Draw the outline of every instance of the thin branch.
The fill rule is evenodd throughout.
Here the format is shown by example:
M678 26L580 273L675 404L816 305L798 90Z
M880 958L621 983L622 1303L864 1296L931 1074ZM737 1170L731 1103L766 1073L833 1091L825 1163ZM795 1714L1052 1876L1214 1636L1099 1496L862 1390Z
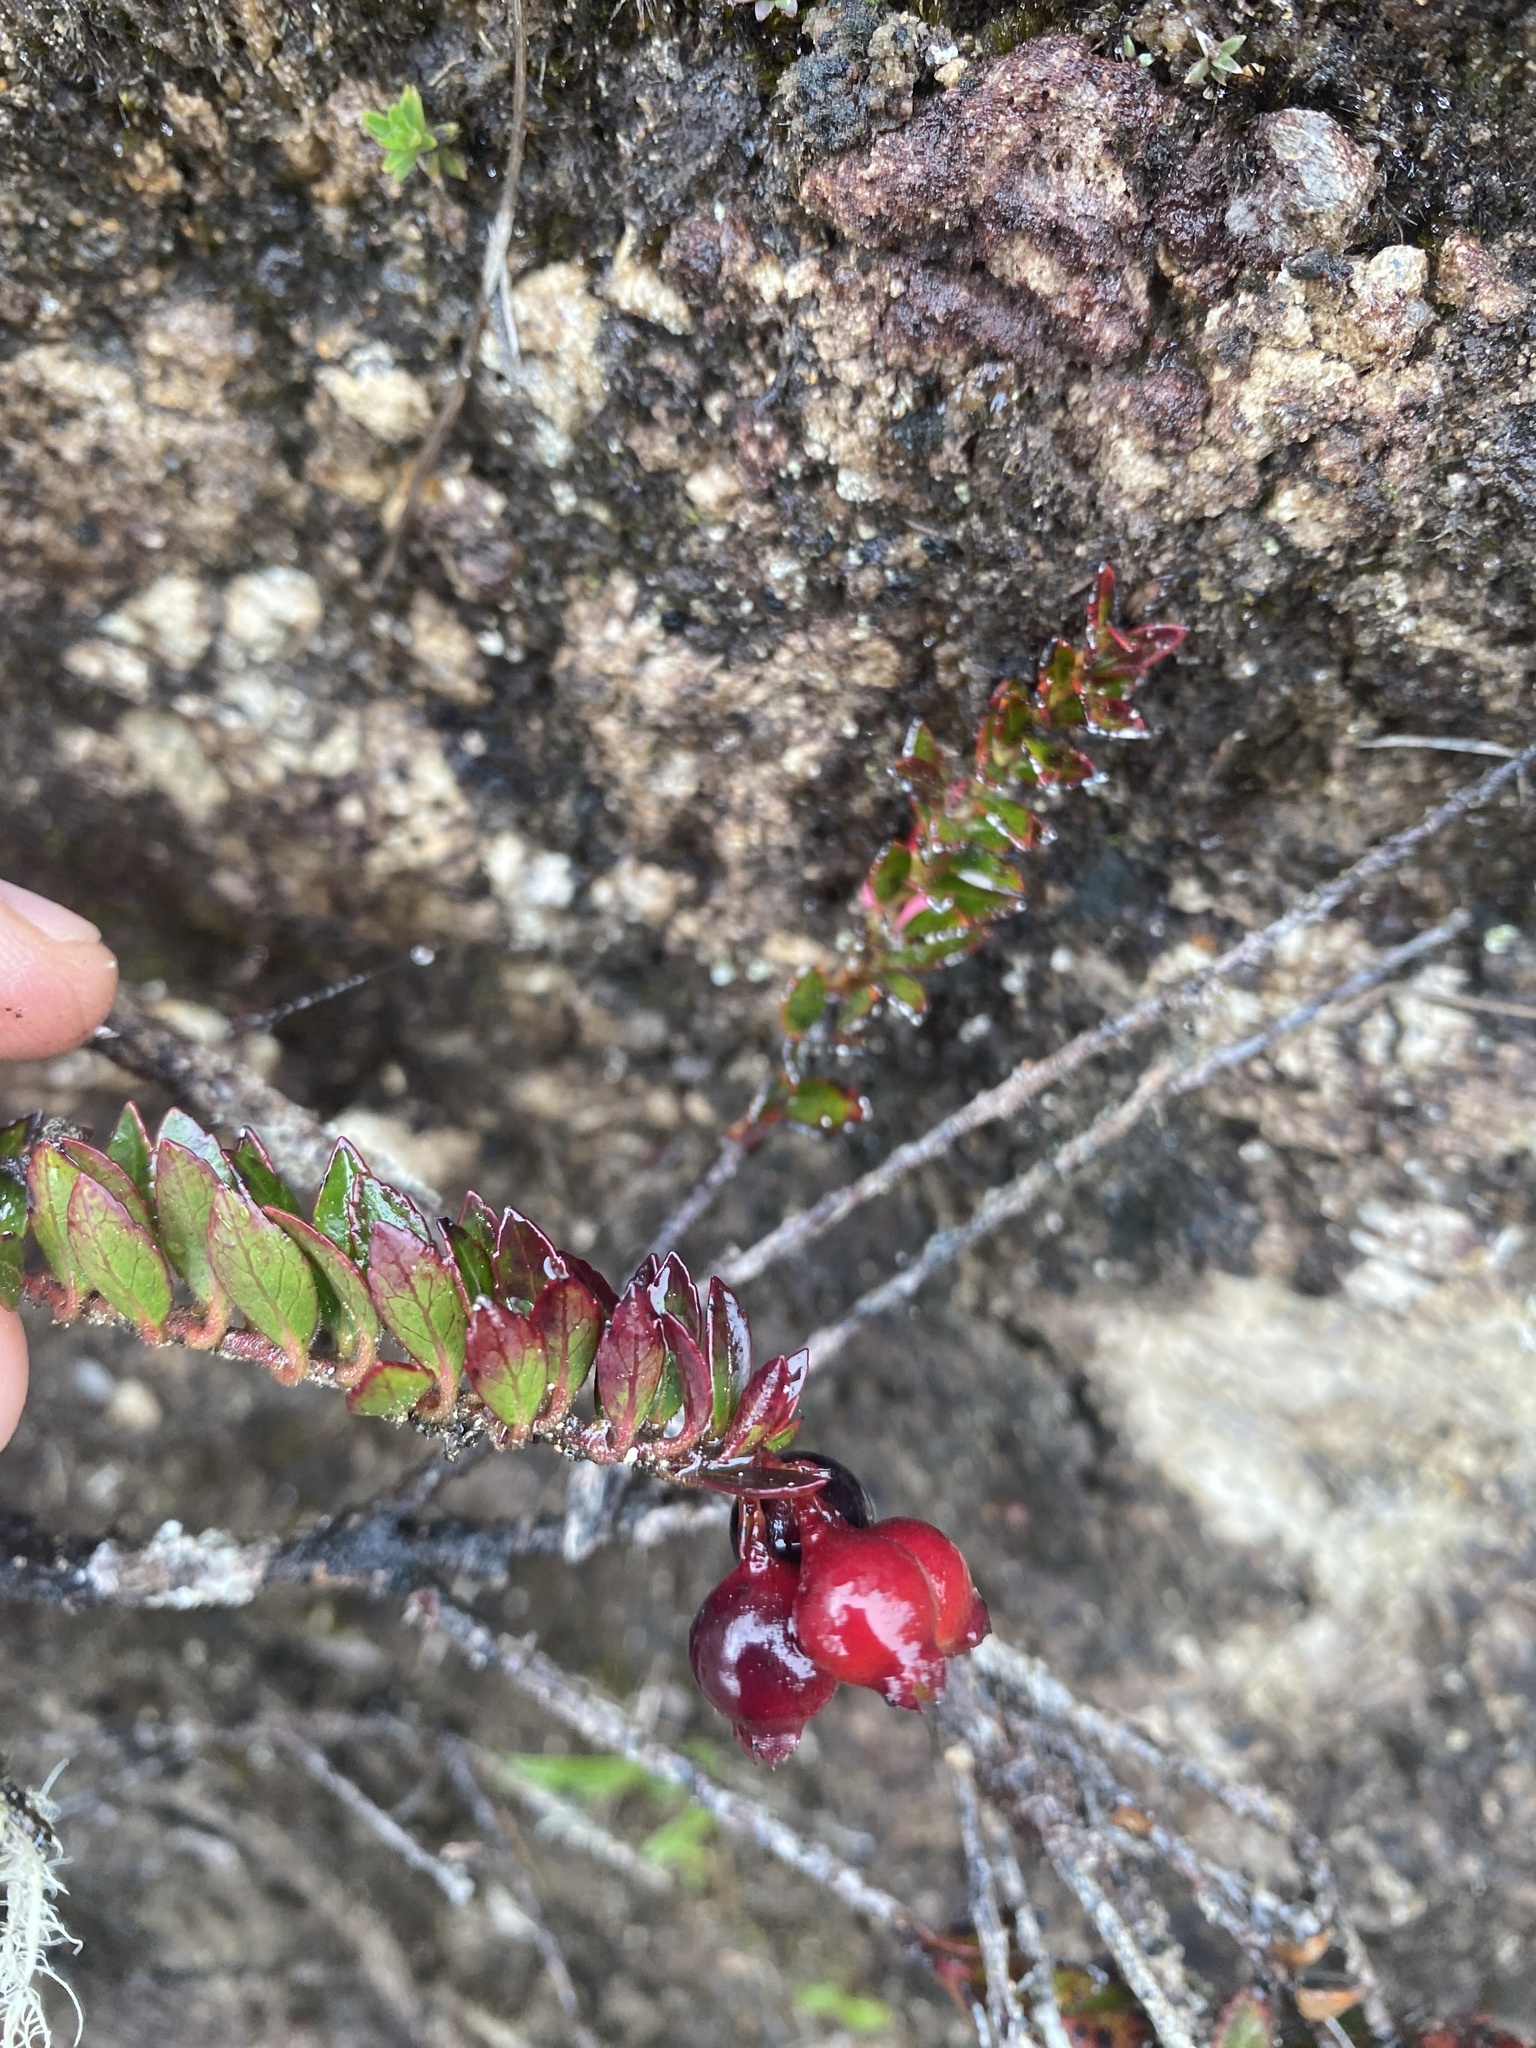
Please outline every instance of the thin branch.
M725 1138L713 1162L655 1232L648 1250L662 1258L681 1241L688 1231L711 1206L716 1195L739 1171L753 1149L739 1139Z
M821 1199L808 1210L789 1217L750 1248L720 1262L717 1270L728 1284L738 1287L835 1226L864 1204L892 1191L904 1177L947 1153L962 1136L1018 1113L1027 1103L1097 1057L1121 1045L1157 1023L1200 1002L1215 984L1263 963L1291 934L1325 920L1354 890L1401 865L1427 841L1493 797L1536 759L1536 743L1427 813L1416 824L1393 836L1308 895L1267 927L1248 936L1194 976L1142 1000L1126 1012L1083 1033L1044 1059L1022 1064L1005 1081L977 1096L918 1138L896 1148L878 1167Z
M1128 1098L1100 1113L1089 1127L1015 1179L987 1195L966 1223L932 1233L920 1255L894 1277L860 1297L838 1322L815 1332L808 1341L813 1369L824 1369L865 1321L908 1302L932 1276L1004 1224L1028 1212L1057 1182L1064 1182L1132 1130L1155 1104L1195 1092L1224 1072L1257 1056L1280 1038L1308 1025L1323 1011L1347 1003L1383 982L1412 960L1450 940L1466 927L1469 915L1459 911L1440 925L1383 955L1377 962L1281 1016L1250 1037L1222 1048L1188 1068L1160 1065L1147 1069Z
M90 1045L127 1072L165 1086L180 1105L208 1123L233 1130L246 1124L259 1132L278 1170L301 1187L318 1187L339 1134L227 1054L199 1044L141 1011L121 995L109 1018L92 1037ZM375 1170L409 1193L431 1213L442 1208L442 1196L375 1145L370 1162Z
M431 1879L455 1907L464 1907L474 1895L476 1885L468 1873L424 1849L415 1838L363 1792L351 1779L337 1769L317 1746L280 1727L269 1730L269 1739L288 1753L316 1783L328 1791L366 1828L413 1869Z
M930 1932L905 1903L875 1886L822 1845L807 1840L762 1805L720 1785L691 1760L655 1742L622 1708L563 1671L529 1642L495 1636L467 1612L427 1592L413 1596L407 1614L451 1640L476 1668L496 1667L516 1688L592 1746L628 1758L652 1775L684 1789L727 1832L746 1839L831 1893L845 1906L918 1948Z
M461 345L454 381L411 467L394 525L371 588L380 591L392 575L423 489L437 463L470 389L481 341L494 302L503 304L506 321L511 320L507 264L522 169L527 120L527 36L521 0L506 0L514 45L514 82L511 137L503 172L500 202L487 237L475 307Z
M1008 1936L999 1912L996 1875L985 1842L975 1782L975 1757L967 1744L957 1743L946 1748L943 1758L953 1783L968 1876L971 1918L980 1945L987 1983L987 2017L997 2048L1012 2048L1016 2042L1035 2046L1010 1973Z
M587 1856L622 1875L629 1883L654 1894L665 1894L673 1888L672 1874L662 1865L645 1858L576 1804L521 1774L515 1767L481 1752L481 1766L493 1775L498 1790L524 1807L535 1818L535 1834Z
M999 1817L993 1816L998 1835L994 1852L1001 1896L1014 1912L1014 1943L1030 1967L1023 1982L1030 1999L1032 2017L1045 2048L1073 2048L1054 1990L1054 1963L1029 1896L1011 1837Z
M1416 988L1412 991L1414 999L1474 1014L1488 1014L1536 1022L1536 1006L1511 1002L1499 999L1463 995Z
M534 1941L577 2048L599 2048L595 2038L586 2025L562 1947L546 1921L537 1894L500 1821L494 1807L475 1775L467 1743L451 1736L442 1738L441 1749L450 1778L469 1809L479 1832L504 1861L516 1900L531 1925Z
M1512 760L1516 757L1516 750L1496 742L1475 739L1437 736L1394 734L1353 742L1357 751L1403 749L1469 754Z

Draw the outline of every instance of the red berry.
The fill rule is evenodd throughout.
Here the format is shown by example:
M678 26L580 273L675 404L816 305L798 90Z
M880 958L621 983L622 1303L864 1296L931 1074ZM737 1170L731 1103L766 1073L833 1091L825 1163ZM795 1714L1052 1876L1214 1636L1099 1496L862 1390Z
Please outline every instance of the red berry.
M816 1665L839 1680L876 1689L893 1705L914 1709L944 1692L945 1662L935 1640L938 1619L932 1587L922 1566L908 1550L873 1531L848 1529L810 1502L798 1509L803 1560L793 1612L795 1634Z
M887 1518L874 1525L874 1533L908 1551L918 1561L930 1583L937 1613L935 1640L939 1649L948 1657L973 1649L991 1631L988 1609L976 1591L965 1560L958 1547L937 1528L917 1518Z
M770 1558L759 1540L744 1559L709 1595L693 1621L689 1640L690 1662L696 1680L708 1701L731 1721L737 1742L760 1762L775 1765L791 1755L808 1720L832 1699L838 1679L813 1663L797 1640L790 1618L797 1587L796 1572Z

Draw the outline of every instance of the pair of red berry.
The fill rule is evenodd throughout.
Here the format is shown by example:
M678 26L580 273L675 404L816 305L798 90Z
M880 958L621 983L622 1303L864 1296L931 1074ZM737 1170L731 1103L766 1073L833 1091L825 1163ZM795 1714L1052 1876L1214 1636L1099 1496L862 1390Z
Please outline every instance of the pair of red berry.
M690 1665L704 1695L731 1720L738 1743L758 1760L773 1765L790 1756L808 1720L827 1705L841 1681L878 1690L891 1704L914 1710L944 1692L947 1657L973 1648L989 1630L989 1619L959 1549L937 1529L922 1520L895 1517L874 1524L867 1496L853 1475L826 1459L801 1459L828 1470L828 1481L816 1494L745 1499L732 1519L739 1564L708 1596L690 1631Z

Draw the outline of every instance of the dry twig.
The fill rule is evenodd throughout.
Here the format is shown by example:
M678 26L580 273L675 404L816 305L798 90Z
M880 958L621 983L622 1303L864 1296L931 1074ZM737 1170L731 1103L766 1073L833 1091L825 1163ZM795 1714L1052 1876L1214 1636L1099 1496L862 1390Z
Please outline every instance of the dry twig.
M1433 929L1384 954L1377 962L1288 1012L1249 1037L1219 1049L1191 1067L1155 1066L1145 1071L1128 1098L1101 1113L1089 1127L1014 1180L989 1192L966 1223L933 1233L917 1258L889 1280L860 1297L838 1322L815 1332L808 1341L813 1369L824 1369L865 1321L909 1301L931 1276L992 1232L1030 1210L1052 1186L1071 1177L1134 1128L1155 1104L1193 1093L1224 1072L1257 1056L1280 1038L1307 1026L1324 1010L1343 1005L1380 984L1422 954L1448 942L1468 925L1468 914L1459 911Z
M946 1154L966 1134L1017 1114L1026 1104L1085 1065L1165 1019L1200 1003L1216 984L1263 963L1295 932L1324 921L1355 890L1400 866L1423 844L1496 795L1536 759L1535 743L1467 789L1460 791L1313 891L1267 927L1250 934L1198 974L1142 1000L1126 1012L1083 1033L1046 1058L1024 1064L999 1085L980 1094L918 1138L896 1148L878 1167L822 1198L808 1210L789 1217L751 1247L721 1261L716 1269L727 1283L738 1287L836 1226L859 1207L892 1191L906 1176Z

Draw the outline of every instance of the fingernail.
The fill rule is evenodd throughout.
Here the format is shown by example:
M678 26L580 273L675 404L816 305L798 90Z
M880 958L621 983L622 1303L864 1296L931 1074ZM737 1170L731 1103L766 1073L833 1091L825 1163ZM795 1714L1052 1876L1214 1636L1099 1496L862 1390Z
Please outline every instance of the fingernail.
M69 942L97 941L101 937L98 927L69 909L17 884L0 879L0 903L51 939Z

